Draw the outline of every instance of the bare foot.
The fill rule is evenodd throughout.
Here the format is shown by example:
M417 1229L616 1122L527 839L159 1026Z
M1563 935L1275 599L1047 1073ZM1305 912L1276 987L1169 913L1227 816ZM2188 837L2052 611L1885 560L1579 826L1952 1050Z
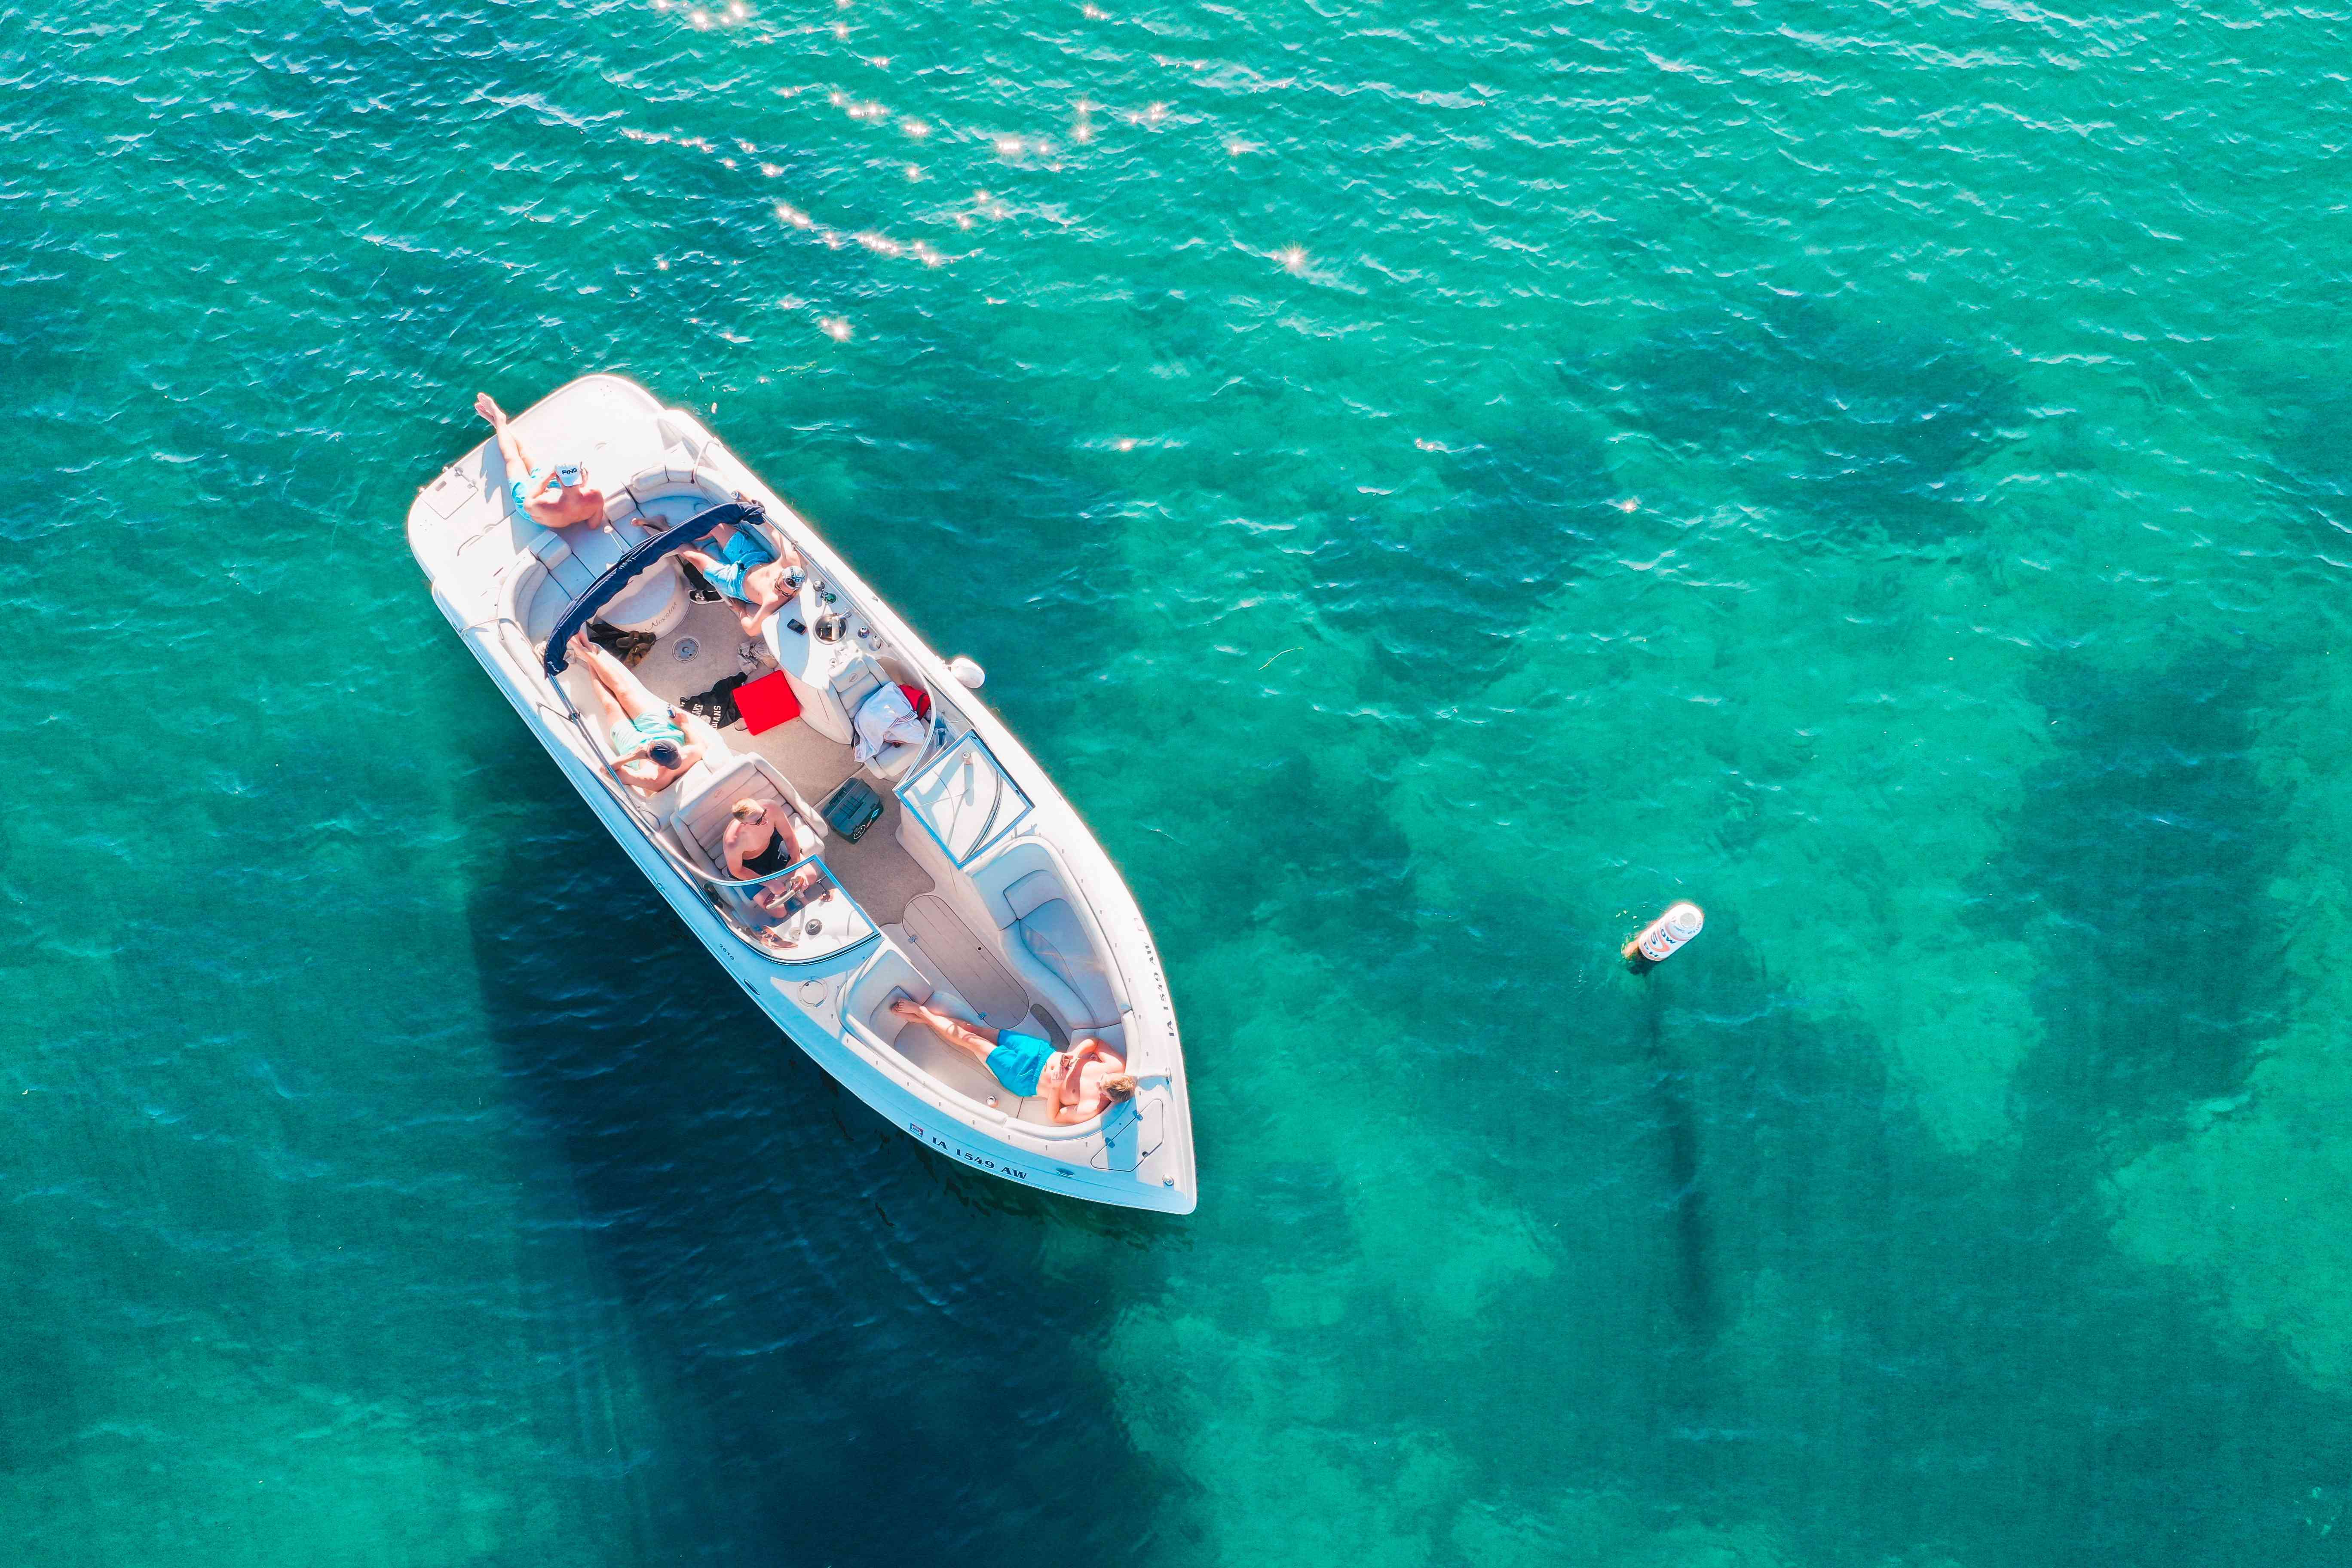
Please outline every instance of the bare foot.
M576 633L569 645L571 653L594 671L602 661L612 657L603 647L593 640L584 629Z
M480 393L478 396L474 406L477 412L496 428L504 426L507 416L488 393Z
M921 1005L906 997L901 997L891 1004L888 1010L892 1015L912 1021L920 1021L925 1014Z

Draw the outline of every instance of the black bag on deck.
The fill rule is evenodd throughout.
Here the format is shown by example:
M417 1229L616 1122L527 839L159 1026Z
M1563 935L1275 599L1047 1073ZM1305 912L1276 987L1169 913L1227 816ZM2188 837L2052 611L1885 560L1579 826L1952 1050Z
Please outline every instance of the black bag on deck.
M683 699L678 705L719 729L727 729L741 723L742 719L734 696L735 689L746 683L746 677L739 674L726 678L707 690Z
M841 784L824 802L821 812L832 832L850 843L856 843L883 814L883 805L877 792L860 779L853 778Z

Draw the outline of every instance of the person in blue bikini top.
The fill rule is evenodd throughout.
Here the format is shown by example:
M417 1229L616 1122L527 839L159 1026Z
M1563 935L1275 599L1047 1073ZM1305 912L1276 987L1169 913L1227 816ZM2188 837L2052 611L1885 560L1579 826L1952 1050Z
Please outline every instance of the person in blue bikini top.
M982 1063L1006 1090L1020 1098L1039 1097L1046 1100L1053 1122L1065 1124L1087 1121L1136 1093L1139 1079L1127 1070L1125 1060L1100 1039L1084 1038L1066 1051L1057 1051L1042 1037L974 1025L903 997L890 1005L891 1014L926 1027L940 1038Z
M640 684L622 662L592 642L583 630L568 645L572 660L589 673L610 727L608 734L615 773L633 788L650 798L681 778L705 755L706 746L699 733L691 739L683 725L689 723L703 731L708 727L668 705Z

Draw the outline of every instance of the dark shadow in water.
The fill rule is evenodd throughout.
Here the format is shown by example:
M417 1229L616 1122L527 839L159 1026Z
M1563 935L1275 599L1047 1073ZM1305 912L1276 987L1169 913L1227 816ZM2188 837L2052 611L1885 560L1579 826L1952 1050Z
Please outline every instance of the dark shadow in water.
M624 1436L648 1448L645 1531L683 1561L719 1563L1004 1563L1124 1559L1146 1542L1163 1479L1134 1452L1096 1368L1116 1300L1086 1268L1057 1278L1039 1268L1040 1226L1075 1226L1146 1245L1165 1229L1158 1221L1036 1198L938 1163L835 1085L751 1008L599 828L566 809L564 824L491 868L469 904L483 993L520 1100L570 1155L587 1243L612 1270L661 1428ZM502 783L541 795L561 788L545 765L518 763Z
M1330 1163L1287 1159L1253 1167L1248 1202L1254 1212L1254 1227L1276 1239L1289 1268L1310 1270L1343 1263L1355 1244L1342 1173Z
M1161 830L1131 835L1126 867L1136 887L1154 889L1150 916L1164 958L1174 963L1261 924L1277 925L1290 941L1310 951L1372 950L1390 954L1411 951L1415 898L1411 846L1362 779L1328 776L1302 752L1236 757L1214 800Z
M2312 522L2317 548L2340 557L2352 544L2344 536L2352 533L2352 391L2337 374L2317 376L2301 374L2251 378L2256 394L2270 411L2273 452L2288 494Z
M1580 563L1622 533L1627 516L1608 503L1612 491L1605 458L1591 437L1555 409L1486 434L1466 450L1443 458L1448 491L1441 504L1402 515L1333 508L1311 560L1311 593L1326 622L1369 643L1391 682L1452 702L1488 683L1517 662L1524 629L1544 603L1575 577Z
M2263 942L2282 830L2245 753L2260 650L2222 646L2134 676L2055 666L2045 691L2064 753L2037 779L1982 892L1989 924L2038 944L2045 1038L2016 1077L2017 1142L1962 1154L1941 1145L1889 1068L1888 1044L1790 1000L1723 908L1694 947L1636 983L1601 955L1616 938L1574 909L1523 909L1430 963L1450 989L1420 1004L1422 1018L1477 1016L1528 1045L1518 1073L1437 1063L1466 1117L1524 1116L1513 1158L1556 1179L1513 1183L1557 1267L1500 1290L1447 1355L1449 1376L1399 1384L1391 1419L1443 1435L1500 1503L1540 1515L1570 1492L1625 1493L1712 1522L1769 1521L1802 1562L1954 1560L1979 1568L2065 1568L2074 1563L2335 1564L2352 1453L2352 1400L2315 1390L2273 1346L2250 1341L2219 1317L2198 1277L2138 1262L2116 1247L2109 1173L2192 1105L2240 1083L2284 979Z
M1637 977L1645 991L1646 1057L1652 1078L1653 1116L1664 1145L1664 1181L1680 1283L1675 1301L1688 1333L1702 1339L1713 1331L1714 1319L1706 1194L1700 1180L1699 1130L1664 1026L1667 1005L1663 987L1670 983L1653 973Z
M1975 881L1971 923L1990 934L2026 940L2042 954L2032 995L2049 1038L2019 1083L2031 1103L2066 1107L2065 1140L2078 1138L2083 1115L2098 1117L2103 1135L2146 1140L2190 1106L2232 1089L2284 1005L2283 911L2267 893L2283 847L2273 807L2249 755L2250 717L2267 662L2260 647L2243 639L2191 648L2159 668L2117 674L2053 664L2035 695L2051 717L2059 756L2031 777L2005 853Z
M1776 299L1754 311L1720 308L1685 313L1622 351L1566 364L1562 374L1572 395L1621 423L1728 467L1735 482L1765 500L1804 513L1830 531L1880 525L1900 543L1937 541L1964 526L1954 506L1973 498L1966 471L2021 431L2027 415L2023 396L2014 379L1986 365L1958 341L1916 328L1853 319L1837 308L1808 300Z

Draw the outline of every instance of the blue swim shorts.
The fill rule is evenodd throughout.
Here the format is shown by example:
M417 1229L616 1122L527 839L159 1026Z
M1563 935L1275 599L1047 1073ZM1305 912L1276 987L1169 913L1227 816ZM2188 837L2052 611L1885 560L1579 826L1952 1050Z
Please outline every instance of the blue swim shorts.
M537 495L544 485L552 470L543 467L532 469L525 478L509 480L509 492L517 512L528 518L528 504L530 500Z
M704 572L704 575L713 587L730 597L747 604L753 602L744 584L744 579L750 571L774 560L762 542L749 531L739 527L718 551L723 563L717 568Z
M998 1044L988 1055L985 1064L1002 1085L1013 1094L1024 1098L1035 1095L1042 1072L1055 1051L1048 1040L1034 1036L1007 1030L1000 1033Z

